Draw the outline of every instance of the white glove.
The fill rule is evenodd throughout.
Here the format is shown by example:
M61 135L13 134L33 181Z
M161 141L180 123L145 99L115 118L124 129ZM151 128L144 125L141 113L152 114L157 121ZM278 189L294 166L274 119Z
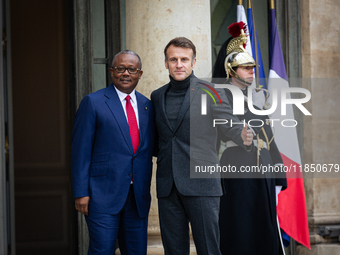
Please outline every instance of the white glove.
M282 188L282 186L275 186L276 190L276 207L278 204L278 196Z
M252 93L253 105L255 105L261 109L263 109L263 108L265 104L265 98L264 91L261 90L258 92L257 93L255 89L252 89Z

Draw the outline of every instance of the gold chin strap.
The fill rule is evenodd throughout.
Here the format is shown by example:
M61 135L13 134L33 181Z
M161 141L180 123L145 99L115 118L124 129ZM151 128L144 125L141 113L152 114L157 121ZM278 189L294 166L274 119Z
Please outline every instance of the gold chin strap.
M231 71L234 76L235 74L235 77L238 76L234 70L232 68L230 63L228 62L229 58L233 56L234 55L238 54L238 52L233 52L229 54L228 54L226 58L225 59L224 66L226 71L227 79L229 79L229 70Z
M229 79L229 70L235 78L239 79L239 80L247 85L251 85L252 84L248 82L237 74L233 68L232 64L233 65L235 65L235 67L236 67L243 64L253 64L249 61L254 61L251 56L247 53L246 52L246 57L241 58L241 60L244 60L248 62L246 63L239 63L236 61L231 61L234 63L230 63L229 61L234 55L243 54L245 54L237 51L233 52L231 52L225 59L224 65L225 67L226 72L227 80ZM249 56L249 57L247 56L248 54ZM238 57L237 55L236 58ZM254 64L255 66L255 61ZM236 37L235 39L237 39Z

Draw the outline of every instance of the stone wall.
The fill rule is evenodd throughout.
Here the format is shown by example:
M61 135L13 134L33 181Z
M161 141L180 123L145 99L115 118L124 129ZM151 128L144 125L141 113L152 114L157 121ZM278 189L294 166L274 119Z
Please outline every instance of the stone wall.
M303 86L311 91L312 99L307 107L312 110L312 117L304 117L304 163L310 164L312 163L319 164L340 163L339 159L340 143L340 133L338 128L340 116L339 112L340 104L339 98L340 94L339 81L340 75L338 65L340 58L339 50L340 42L340 31L339 33L340 21L339 17L340 9L340 2L337 0L319 1L315 0L301 0L301 35L302 57L302 68ZM340 247L338 237L332 238L319 235L320 227L340 225L340 172L337 176L323 175L327 178L318 178L321 176L315 176L312 178L305 179L306 197L312 249L310 250L298 245L297 253L302 255L335 254L340 254Z

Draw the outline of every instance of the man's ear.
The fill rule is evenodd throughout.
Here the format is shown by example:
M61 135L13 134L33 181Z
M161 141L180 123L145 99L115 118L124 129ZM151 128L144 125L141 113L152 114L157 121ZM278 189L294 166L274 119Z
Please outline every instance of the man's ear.
M192 68L194 68L196 63L196 59L197 58L193 59L192 64Z
M139 78L140 80L143 73L143 71L141 69L139 72Z
M165 68L168 69L169 69L168 63L167 59L163 60L165 61Z

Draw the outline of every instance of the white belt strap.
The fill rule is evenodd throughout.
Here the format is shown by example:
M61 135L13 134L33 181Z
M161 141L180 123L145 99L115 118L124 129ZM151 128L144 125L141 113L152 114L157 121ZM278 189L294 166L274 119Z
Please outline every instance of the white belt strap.
M226 145L227 148L239 146L238 144L237 144L233 141L228 141L227 140ZM267 150L267 143L263 141L263 148L266 148ZM253 140L254 145L257 147L258 143L257 145L257 140Z
M226 145L227 148L234 147L238 146L239 145L232 141L228 141L227 140Z

